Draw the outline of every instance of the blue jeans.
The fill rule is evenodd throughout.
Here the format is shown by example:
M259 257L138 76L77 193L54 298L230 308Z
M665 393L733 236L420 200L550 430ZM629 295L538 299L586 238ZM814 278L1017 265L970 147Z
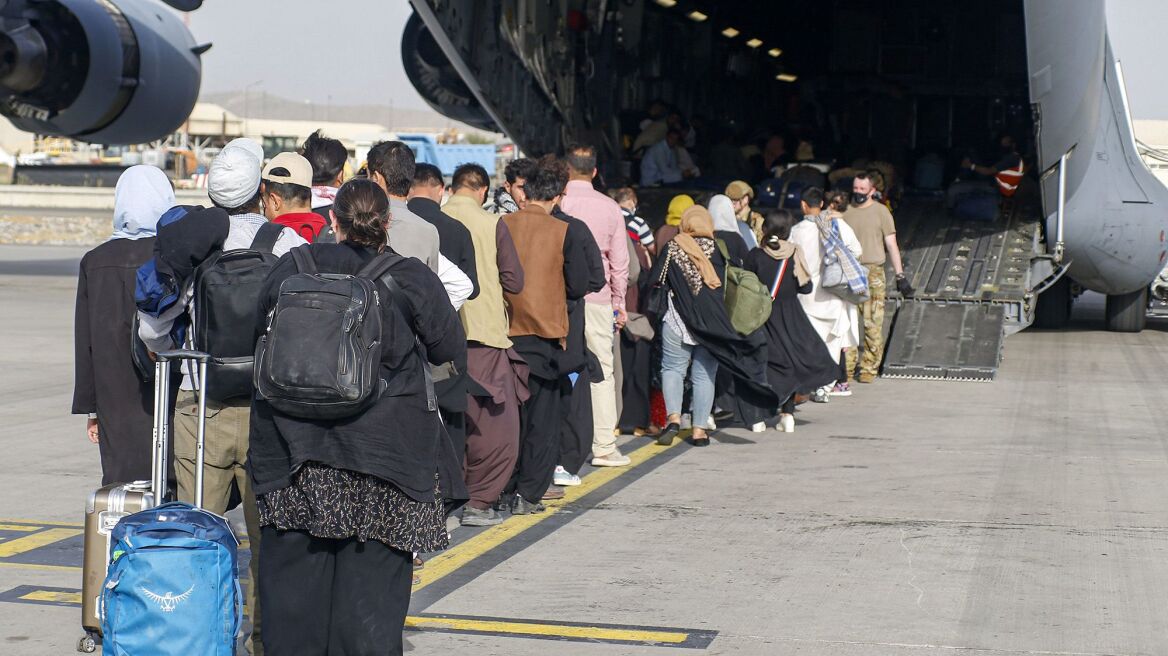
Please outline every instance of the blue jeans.
M708 421L713 405L715 390L715 378L718 367L717 359L704 347L684 344L681 338L667 323L662 323L663 338L662 377L663 394L667 415L681 414L684 391L684 381L692 360L691 382L692 386L692 421L694 426L704 428Z

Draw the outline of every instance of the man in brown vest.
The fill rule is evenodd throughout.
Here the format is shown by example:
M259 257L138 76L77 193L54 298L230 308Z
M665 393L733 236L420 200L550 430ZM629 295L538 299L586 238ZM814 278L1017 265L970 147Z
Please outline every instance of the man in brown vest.
M524 208L503 218L513 240L526 276L522 293L505 295L511 306L510 337L515 349L529 365L528 387L530 396L521 409L520 453L516 472L507 490L516 494L511 506L512 514L527 514L544 510L540 501L551 484L560 454L561 395L568 384L567 371L562 370L565 343L569 330L567 300L582 298L588 291L589 275L586 263L577 258L565 258L568 224L551 216L567 185L567 169L557 162L542 163L525 185L528 201Z
M524 272L507 226L497 215L485 211L482 206L489 188L489 175L478 164L464 164L455 170L452 180L452 194L442 211L468 229L475 255L479 295L463 304L460 313L468 341L467 372L481 389L471 393L467 400L467 435L464 472L470 499L463 511L462 526L490 526L504 521L492 507L512 477L519 454L520 404L527 399L527 365L513 348L509 335L510 328L504 294L518 294L525 288Z

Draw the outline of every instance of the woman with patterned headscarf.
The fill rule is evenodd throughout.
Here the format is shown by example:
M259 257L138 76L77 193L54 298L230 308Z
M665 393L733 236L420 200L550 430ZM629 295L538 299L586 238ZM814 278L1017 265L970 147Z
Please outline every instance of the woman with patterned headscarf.
M696 205L685 210L679 220L679 234L664 248L664 255L659 257L650 280L662 281L668 292L668 309L663 318L661 330L663 343L662 384L668 418L666 427L658 438L659 444L668 445L679 432L685 375L691 364L693 441L694 446L707 446L710 440L705 430L713 404L715 380L719 367L726 369L735 379L737 393L757 407L772 408L777 406L777 400L766 381L765 358L765 341L740 336L732 325L725 307L722 286L726 263L715 245L713 220L706 208Z

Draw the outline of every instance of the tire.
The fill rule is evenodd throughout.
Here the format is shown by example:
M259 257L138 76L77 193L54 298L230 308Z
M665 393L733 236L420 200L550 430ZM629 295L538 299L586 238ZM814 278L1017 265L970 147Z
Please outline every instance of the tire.
M1113 332L1138 333L1144 329L1147 321L1148 291L1146 287L1131 293L1107 296L1105 316L1107 329Z
M1070 318L1073 300L1071 289L1071 282L1067 277L1063 276L1039 296L1035 310L1033 327L1041 329L1061 329L1067 324Z

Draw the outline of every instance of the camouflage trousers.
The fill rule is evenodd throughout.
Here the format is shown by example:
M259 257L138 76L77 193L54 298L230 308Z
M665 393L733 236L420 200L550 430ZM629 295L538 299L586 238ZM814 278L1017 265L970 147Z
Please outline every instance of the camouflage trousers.
M858 348L850 348L846 350L846 364L848 379L852 381L858 358L860 375L866 378L874 377L878 374L882 360L884 348L883 328L886 296L886 278L884 264L879 265L867 265L870 299L859 306L863 326L862 347L863 351L861 355Z

